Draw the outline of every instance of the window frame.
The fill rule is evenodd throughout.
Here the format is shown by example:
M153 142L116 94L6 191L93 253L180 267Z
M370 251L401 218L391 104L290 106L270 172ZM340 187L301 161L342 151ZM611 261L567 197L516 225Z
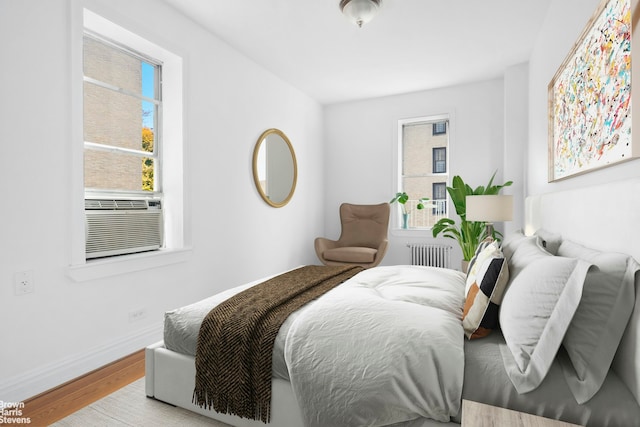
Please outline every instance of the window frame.
M115 11L105 7L98 14L82 6L80 2L72 0L71 17L71 67L71 99L69 107L71 111L71 169L70 173L71 213L68 218L68 226L70 230L69 266L66 271L67 276L76 281L81 282L154 268L188 260L192 256L191 241L191 230L185 222L188 212L185 202L185 171L188 166L185 162L183 127L183 72L184 55L176 45L166 45L168 40L159 33L149 33L149 29L139 35L137 23L127 20ZM163 209L165 220L164 240L165 247L157 251L87 261L85 257L84 162L83 107L83 40L85 29L122 43L161 61L163 65L162 80L163 122L158 131L162 133L162 148L163 170L162 175ZM162 45L156 44L155 40L162 40ZM128 24L131 30L124 27L123 23Z
M449 197L447 189L447 182L433 182L432 185L432 195L436 194L436 189L437 187L441 188L443 187L444 188L443 192L445 200L447 200L448 202ZM434 207L432 211L434 215L437 214L437 207ZM448 216L448 213L447 204L445 204L444 206L445 212Z
M131 197L135 198L144 197L162 198L162 176L163 172L162 149L163 144L162 131L163 118L162 113L162 72L163 62L110 38L85 28L83 39L83 51L84 49L84 38L88 37L109 47L115 49L154 66L154 89L157 99L152 99L106 82L87 76L83 73L83 82L87 83L153 104L154 108L153 129L154 135L153 152L120 147L112 145L88 141L83 138L85 151L90 150L121 154L128 156L133 156L143 159L149 157L154 160L154 191L136 190L85 188L85 195L91 197Z
M447 174L447 147L433 147L432 150L432 161L433 165L432 168L432 172L434 175L441 174ZM436 152L442 152L440 151L444 151L444 160L436 159ZM444 162L444 171L437 171L437 166L438 162Z
M437 135L442 135L447 133L447 125L445 119L441 121L433 122L432 127L432 135L436 136ZM440 131L439 125L441 124L444 123L444 129Z
M404 191L402 186L403 178L403 166L401 162L403 161L403 129L404 125L416 123L434 121L448 121L447 129L448 139L446 162L447 178L446 182L448 186L452 175L450 166L451 160L451 148L454 144L455 138L455 130L456 117L454 109L445 109L430 114L416 115L410 118L402 117L394 119L395 137L392 159L393 165L394 177L392 185L392 194ZM431 237L431 228L411 228L405 229L401 228L401 217L399 214L400 209L392 206L390 220L390 234L398 236ZM450 198L447 191L446 200L446 213L448 217L451 211L450 206ZM443 176L444 174L432 174Z

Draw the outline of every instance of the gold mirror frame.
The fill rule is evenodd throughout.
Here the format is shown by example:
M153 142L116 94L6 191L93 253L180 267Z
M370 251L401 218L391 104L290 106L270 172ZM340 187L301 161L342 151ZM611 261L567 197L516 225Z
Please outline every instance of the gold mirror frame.
M253 153L253 176L256 188L264 201L271 206L277 208L285 206L291 199L295 190L297 182L297 163L295 153L292 144L286 135L280 130L275 128L271 128L263 132L258 139L255 145ZM293 173L290 190L286 198L274 201L266 194L259 176L259 154L263 142L272 134L278 135L286 144L288 148L291 157ZM265 170L267 169L267 165L265 165Z

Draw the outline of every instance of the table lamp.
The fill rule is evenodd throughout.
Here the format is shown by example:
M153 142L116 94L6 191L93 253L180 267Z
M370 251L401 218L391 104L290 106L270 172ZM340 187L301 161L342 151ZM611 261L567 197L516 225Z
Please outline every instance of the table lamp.
M466 221L481 221L486 223L486 236L493 236L494 230L493 223L500 221L508 221L512 220L513 210L513 196L509 195L475 195L471 196L466 196Z

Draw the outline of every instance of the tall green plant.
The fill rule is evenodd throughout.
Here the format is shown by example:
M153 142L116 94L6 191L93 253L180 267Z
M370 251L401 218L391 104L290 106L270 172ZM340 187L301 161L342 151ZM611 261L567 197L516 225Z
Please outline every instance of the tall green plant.
M494 172L487 186L480 186L474 189L464 182L460 176L454 176L452 183L452 187L446 187L460 220L459 226L453 219L447 218L442 218L433 226L432 230L433 238L442 233L444 237L455 239L461 247L463 255L463 259L467 261L471 260L479 243L486 237L486 231L485 222L477 221L466 221L466 196L471 195L496 195L504 187L512 185L512 180L500 185L494 185L493 182L496 172ZM494 232L494 238L497 237L498 232Z

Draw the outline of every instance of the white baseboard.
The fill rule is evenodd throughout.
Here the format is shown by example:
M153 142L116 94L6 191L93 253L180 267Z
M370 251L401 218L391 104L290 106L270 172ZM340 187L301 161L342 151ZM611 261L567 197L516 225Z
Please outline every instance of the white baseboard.
M55 362L47 364L15 376L5 379L0 386L0 400L7 402L20 402L87 373L144 348L149 345L162 339L162 324L147 327L128 335L96 347L82 354L77 354Z

